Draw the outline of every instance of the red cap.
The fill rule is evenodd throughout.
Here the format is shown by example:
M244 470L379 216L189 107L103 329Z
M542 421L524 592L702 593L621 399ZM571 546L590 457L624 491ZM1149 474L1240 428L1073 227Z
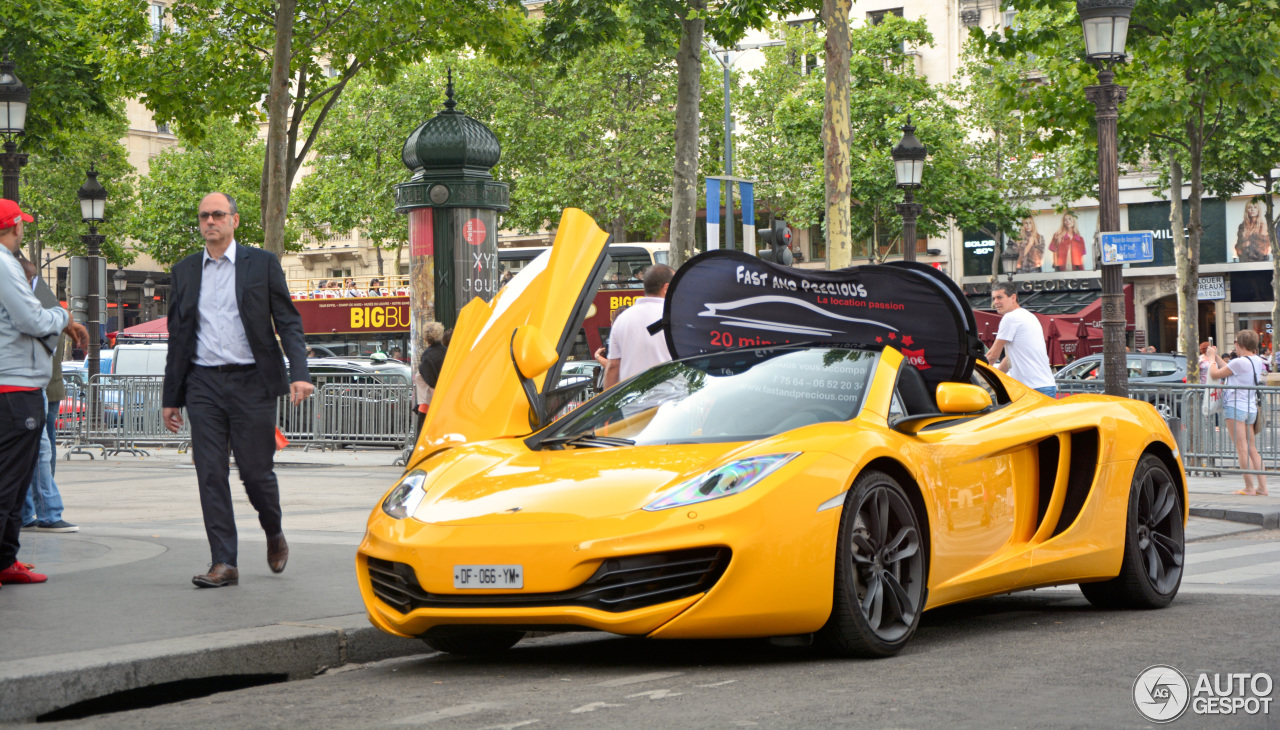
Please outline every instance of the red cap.
M28 222L33 222L33 217L23 212L18 205L18 204L8 199L0 198L0 231L16 225L19 219Z

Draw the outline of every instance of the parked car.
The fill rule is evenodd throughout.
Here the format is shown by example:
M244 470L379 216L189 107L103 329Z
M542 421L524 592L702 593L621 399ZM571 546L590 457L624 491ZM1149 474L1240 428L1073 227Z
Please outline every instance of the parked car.
M1126 367L1129 384L1136 385L1182 384L1187 382L1185 360L1183 356L1147 353L1131 353L1126 355ZM1059 391L1059 398L1083 391L1090 392L1103 390L1102 354L1093 354L1081 358L1063 367L1055 376ZM1181 418L1180 395L1167 388L1142 392L1134 395L1152 404L1164 418Z
M1186 383L1185 357L1162 354L1130 353L1126 357L1126 366L1129 382L1136 383ZM1102 354L1093 354L1081 358L1065 366L1056 374L1055 379L1061 381L1101 380L1101 372Z

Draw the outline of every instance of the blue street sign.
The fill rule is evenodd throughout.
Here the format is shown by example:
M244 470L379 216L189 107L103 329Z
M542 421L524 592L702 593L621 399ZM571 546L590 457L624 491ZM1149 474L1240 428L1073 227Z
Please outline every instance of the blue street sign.
M1102 264L1147 263L1154 261L1154 235L1152 231L1131 231L1101 233L1102 257Z

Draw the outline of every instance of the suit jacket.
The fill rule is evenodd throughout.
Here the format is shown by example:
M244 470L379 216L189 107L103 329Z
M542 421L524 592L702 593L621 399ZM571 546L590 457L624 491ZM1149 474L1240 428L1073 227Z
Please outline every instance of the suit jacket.
M272 394L277 397L288 393L290 381L310 381L301 317L292 302L282 267L275 255L262 249L238 244L235 262L235 292L240 316L258 371ZM171 291L167 321L169 336L163 395L163 407L184 407L187 379L195 360L204 249L200 251L181 260L171 269ZM289 376L285 370L285 355L289 363Z

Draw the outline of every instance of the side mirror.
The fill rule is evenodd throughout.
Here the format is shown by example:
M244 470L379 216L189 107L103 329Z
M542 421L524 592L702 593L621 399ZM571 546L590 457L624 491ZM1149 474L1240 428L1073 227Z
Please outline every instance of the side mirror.
M515 364L523 378L531 379L548 371L559 360L559 353L535 325L522 325L516 329L512 341L512 354Z
M938 385L936 391L936 399L940 413L954 414L969 413L981 411L991 406L992 402L987 392L977 385L951 382L943 382Z

